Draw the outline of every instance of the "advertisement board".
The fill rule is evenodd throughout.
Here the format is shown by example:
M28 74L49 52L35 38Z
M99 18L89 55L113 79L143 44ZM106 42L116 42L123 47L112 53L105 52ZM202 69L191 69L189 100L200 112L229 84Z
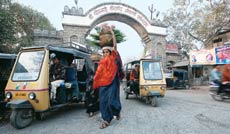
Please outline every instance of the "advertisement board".
M215 48L216 60L216 64L230 64L230 45L226 45L224 46L217 47Z
M221 46L210 49L196 50L191 50L190 53L190 65L206 65L211 64L209 65L218 64L230 64L230 45L223 45L225 46Z
M190 65L208 65L215 64L216 62L216 58L214 49L204 49L202 50L191 50L190 53Z

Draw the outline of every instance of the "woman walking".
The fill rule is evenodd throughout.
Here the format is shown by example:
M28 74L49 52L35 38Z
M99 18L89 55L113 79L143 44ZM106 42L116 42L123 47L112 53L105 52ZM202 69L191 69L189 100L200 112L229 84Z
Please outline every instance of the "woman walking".
M105 128L109 125L113 118L113 116L116 116L118 120L119 118L120 120L121 102L120 104L119 88L120 84L119 80L119 76L121 76L120 72L122 63L121 60L120 56L117 50L117 46L115 36L112 27L109 27L112 37L112 46L104 46L102 47L103 53L103 57L100 62L96 72L95 77L94 75L93 89L99 89L99 93L100 103L99 107L103 120L103 122L100 127L101 129Z

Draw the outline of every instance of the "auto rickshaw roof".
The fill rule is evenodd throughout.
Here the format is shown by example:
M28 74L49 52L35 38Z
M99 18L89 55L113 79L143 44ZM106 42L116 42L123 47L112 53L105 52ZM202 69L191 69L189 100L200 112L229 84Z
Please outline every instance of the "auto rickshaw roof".
M145 61L143 60L149 61L160 62L160 60L151 58L142 58L139 60Z
M187 70L183 69L175 69L172 71L182 73L180 72L184 73L182 72L187 72Z
M4 53L0 53L0 59L16 59L17 54L16 56L16 54L10 54Z
M130 61L124 64L128 64L131 63L133 65L141 62L139 61L141 60L132 60L134 61Z
M48 50L60 52L67 53L71 54L77 57L79 56L80 57L86 57L90 56L90 52L82 51L81 49L74 47L68 46L52 45L45 45L41 46L36 46L26 47L22 47L21 50L37 49L42 49L40 48L48 49Z
M131 63L133 65L139 63L141 62L139 61L149 61L160 62L160 60L149 58L142 58L139 60L133 60L126 63L127 64Z

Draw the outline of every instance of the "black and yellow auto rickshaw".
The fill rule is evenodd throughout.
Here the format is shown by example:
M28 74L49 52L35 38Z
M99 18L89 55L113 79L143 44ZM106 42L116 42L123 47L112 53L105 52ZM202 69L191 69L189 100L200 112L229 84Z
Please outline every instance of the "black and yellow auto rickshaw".
M62 47L56 46L49 45L45 46L41 46L21 48L10 76L5 90L6 101L8 102L6 106L12 109L12 112L10 117L10 121L13 127L20 129L25 127L31 124L34 116L37 119L43 119L45 114L44 113L49 111L55 109L75 103L85 101L85 93L87 89L88 85L88 74L91 69L92 71L92 63L90 57L90 53L82 49L74 47ZM59 87L57 89L56 99L54 103L50 97L51 89L51 84L49 80L49 70L51 62L50 57L51 53L55 53L60 59L60 62L65 66L66 74L66 78L64 83ZM73 94L77 92L79 99L73 98Z
M0 116L3 116L6 109L5 110L5 106L6 102L4 101L5 95L4 90L11 72L11 70L14 64L16 58L16 54L12 54L0 53Z
M173 88L176 89L188 89L189 87L188 72L186 70L182 69L174 69L173 72Z
M166 88L166 82L163 74L163 70L161 62L159 60L149 59L139 59L141 60L137 60L126 63L124 69L125 67L126 75L126 85L124 89L126 95L126 99L130 98L129 97L129 95L133 94L140 98L144 99L147 104L150 104L155 107L157 106L157 98L159 97L163 97L165 96ZM133 87L129 84L131 84L130 77L130 73L133 68L135 64L139 64L140 66L139 81L139 85L138 92L132 91L134 90L130 88Z

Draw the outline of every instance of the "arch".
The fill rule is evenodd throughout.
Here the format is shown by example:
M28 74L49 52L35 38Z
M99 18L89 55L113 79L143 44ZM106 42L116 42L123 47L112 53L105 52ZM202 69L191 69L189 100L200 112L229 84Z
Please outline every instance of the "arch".
M135 20L133 20L128 16L127 16L120 14L119 16L119 20L117 20L117 14L113 13L109 14L107 14L103 16L102 16L96 20L91 24L91 28L87 31L86 35L90 34L89 33L96 25L106 21L118 21L124 23L128 25L135 30L142 39L146 39L142 41L145 41L145 43L151 40L149 38L147 41L146 36L148 36L148 34L146 30L140 23Z
M122 3L110 2L108 3L103 3L96 6L87 11L85 15L74 15L64 14L62 22L63 25L73 25L87 27L91 27L95 25L95 22L100 22L97 20L100 20L101 18L107 18L105 17L103 16L109 16L111 17L107 17L110 21L112 18L113 17L117 19L117 21L122 21L123 19L119 18L125 16L129 18L130 18L130 20L134 21L140 26L148 33L146 34L154 34L166 36L166 28L164 27L160 27L152 25L145 15L135 8L128 5ZM125 23L131 26L132 28L132 25L128 24L127 20Z
M116 21L121 22L128 25L129 26L134 29L141 38L143 43L145 44L145 49L149 52L149 56L152 58L157 58L156 47L156 43L160 43L164 46L165 43L166 45L165 39L164 39L166 35L166 27L162 27L153 25L147 18L145 15L135 8L130 6L123 3L111 2L106 2L93 7L90 9L84 14L77 14L63 13L62 26L63 24L64 34L64 41L68 41L71 35L78 35L78 40L83 44L85 44L85 40L86 38L94 27L99 24L106 21ZM160 53L161 58L165 57L165 53L163 48ZM147 57L146 54L145 57Z

